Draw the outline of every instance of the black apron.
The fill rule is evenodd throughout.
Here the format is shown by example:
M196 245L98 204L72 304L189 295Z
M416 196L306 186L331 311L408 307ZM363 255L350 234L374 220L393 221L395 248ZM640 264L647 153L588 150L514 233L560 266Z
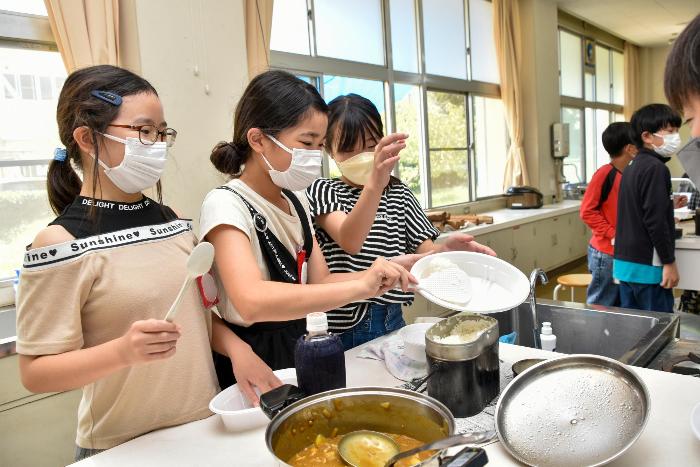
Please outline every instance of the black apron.
M237 195L250 212L263 255L264 260L269 270L270 280L297 284L302 283L302 271L310 256L313 248L313 238L307 215L300 202L294 194L287 190L282 190L292 204L302 224L304 243L302 251L295 258L267 227L267 220L238 192L226 186L222 186L217 189L225 189ZM294 367L294 351L297 339L305 333L305 319L287 321L255 323L248 327L241 326L224 321L227 325L238 337L251 346L252 350L273 370ZM236 383L232 368L229 357L214 352L214 363L221 390Z

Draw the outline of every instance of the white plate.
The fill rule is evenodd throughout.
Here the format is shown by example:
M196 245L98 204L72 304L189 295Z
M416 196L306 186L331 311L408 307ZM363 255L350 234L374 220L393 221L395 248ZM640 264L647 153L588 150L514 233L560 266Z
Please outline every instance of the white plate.
M695 436L700 440L700 403L696 404L691 412L690 422L691 428Z
M237 384L235 384L218 393L210 402L209 407L210 411L220 415L225 426L228 431L236 432L248 430L265 426L270 422L267 417L259 407L254 407L241 392ZM293 367L287 369L277 370L273 372L284 384L297 384L296 371Z
M520 270L505 261L495 257L479 253L458 251L450 251L427 256L422 258L414 264L411 272L420 282L423 272L428 266L434 257L442 257L450 260L469 275L472 287L472 297L468 305L462 306L441 300L427 293L419 292L428 300L440 306L457 311L465 311L477 313L493 313L508 310L516 307L525 301L529 296L530 288L528 279Z

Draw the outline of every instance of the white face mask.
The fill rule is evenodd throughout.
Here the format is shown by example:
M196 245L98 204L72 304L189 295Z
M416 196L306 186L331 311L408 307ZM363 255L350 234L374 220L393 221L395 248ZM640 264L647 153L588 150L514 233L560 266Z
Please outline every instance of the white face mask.
M681 143L681 139L679 133L674 133L662 135L654 132L654 136L657 136L663 138L664 142L661 146L656 146L652 144L656 153L662 156L666 157L670 156L676 152L679 148Z
M97 160L104 170L105 174L114 185L125 193L138 193L155 185L161 177L167 160L167 142L156 142L152 145L143 145L139 139L130 137L125 139L107 134L102 135L107 138L125 144L125 151L123 160L118 166L109 168L102 160Z
M270 176L274 184L283 189L294 191L306 190L320 175L321 163L322 159L321 150L311 150L295 148L291 149L288 148L271 135L265 135L269 138L279 147L292 155L292 159L289 168L283 172L274 169L265 156L261 154L269 169Z
M371 175L374 165L374 152L371 151L358 154L341 162L335 162L344 177L354 184L363 186L367 184Z

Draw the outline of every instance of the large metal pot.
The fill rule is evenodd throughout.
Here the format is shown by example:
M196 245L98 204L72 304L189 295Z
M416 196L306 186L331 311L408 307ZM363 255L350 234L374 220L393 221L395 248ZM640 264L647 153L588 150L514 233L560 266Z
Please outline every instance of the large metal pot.
M441 403L429 396L416 392L394 388L368 387L359 387L334 390L304 398L283 409L277 414L267 413L274 416L266 431L266 443L269 450L283 466L296 453L313 443L319 433L329 438L333 433L341 435L358 430L371 430L388 433L403 434L426 443L436 441L455 433L455 421L449 410ZM445 453L441 451L420 465L439 465L439 458Z

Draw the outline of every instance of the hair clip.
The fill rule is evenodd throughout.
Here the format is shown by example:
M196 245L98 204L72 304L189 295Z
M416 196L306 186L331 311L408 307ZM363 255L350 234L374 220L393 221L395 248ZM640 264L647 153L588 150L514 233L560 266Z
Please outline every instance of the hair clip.
M55 148L54 152L53 159L59 162L64 162L67 156L67 152L65 148Z
M95 90L91 91L91 95L99 99L112 105L117 106L121 105L122 101L122 97L115 93L110 91Z

